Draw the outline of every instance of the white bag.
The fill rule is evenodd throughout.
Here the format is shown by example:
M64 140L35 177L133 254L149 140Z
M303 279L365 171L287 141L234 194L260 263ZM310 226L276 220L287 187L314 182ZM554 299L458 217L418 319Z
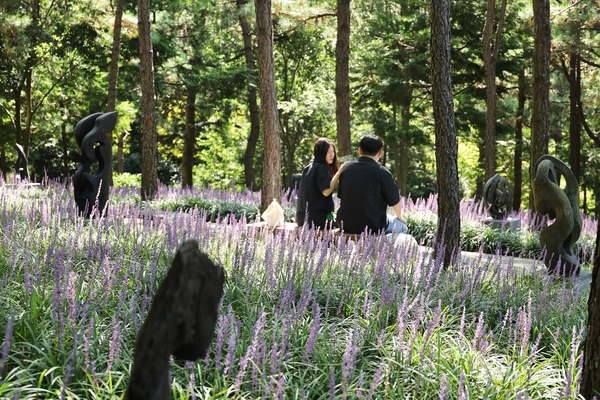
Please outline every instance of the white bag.
M284 222L284 213L283 209L276 199L273 199L273 201L261 215L262 219L272 228L274 228L279 225L283 226Z

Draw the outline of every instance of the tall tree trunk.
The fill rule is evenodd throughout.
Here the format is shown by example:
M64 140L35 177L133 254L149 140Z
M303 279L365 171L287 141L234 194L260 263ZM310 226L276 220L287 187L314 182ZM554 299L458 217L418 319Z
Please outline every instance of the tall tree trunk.
M281 160L279 124L273 50L273 31L271 15L271 0L255 0L255 4L257 35L260 93L264 139L263 178L261 197L261 212L266 209L273 199L281 203Z
M507 0L502 0L500 14L496 30L494 46L492 46L493 29L495 20L495 12L496 0L488 0L486 18L483 31L482 41L483 59L485 70L486 94L486 102L487 106L486 119L485 154L485 181L489 180L496 172L496 104L497 100L496 85L496 68L504 23Z
M570 152L569 158L571 170L579 183L581 172L580 166L581 146L581 123L579 106L581 94L581 64L579 54L575 53L570 54L569 70L570 98L570 119L569 130Z
M31 133L31 129L33 113L32 100L32 69L28 69L25 73L26 74L25 89L25 128L23 132L23 146L25 155L28 156L29 152Z
M589 400L600 396L600 280L600 222L597 228L597 232L594 264L592 274L592 280L590 286L590 292L588 300L588 309L587 330L583 356L584 362L580 392L583 397Z
M435 125L436 159L436 165L438 192L438 223L435 249L436 257L440 255L445 267L451 265L460 249L460 225L457 158L458 148L453 106L453 97L451 81L450 5L450 0L432 0L431 15L431 46L432 68L432 95Z
M532 182L535 176L535 165L538 159L543 155L548 153L549 120L550 104L549 100L550 72L550 44L551 40L550 19L550 7L549 0L533 0L534 24L533 78L532 97L531 128L530 165L530 177ZM533 201L533 197L531 194L530 199L530 207L533 212L535 208Z
M398 185L400 192L403 196L407 196L408 194L407 186L409 162L409 141L405 139L400 141L399 151L400 149L400 172L398 175ZM404 133L405 138L409 137L410 123L411 116L410 111L413 91L411 87L407 87L402 91L401 104L401 128Z
M113 39L109 72L108 96L107 103L107 112L115 111L117 86L118 78L120 53L122 18L124 0L117 0L114 25L113 30ZM113 136L113 132L112 130L106 133L106 145L110 147L112 152ZM110 186L113 186L113 168L110 164L108 178Z
M349 75L350 33L350 19L351 15L350 0L337 0L337 23L336 60L336 115L338 146L338 157L340 161L349 161L352 157L352 147L350 125L350 98Z
M182 188L189 188L193 186L193 164L195 144L196 139L195 132L195 117L196 109L195 105L196 97L196 87L190 87L187 91L187 96L185 116L185 132L182 161Z
M108 96L107 103L107 112L115 111L117 86L118 79L120 52L122 19L124 0L117 0L113 33L113 39L109 72ZM108 134L111 135L111 144L112 142L112 131Z
M15 116L14 120L15 136L16 143L23 145L22 119L21 106L22 108L21 95L22 87L21 85L13 91L14 95L13 97L15 108Z
M30 2L31 12L31 24L29 29L30 43L29 48L30 52L26 64L26 69L24 73L25 105L25 128L23 132L23 147L25 155L29 156L29 151L31 136L31 129L34 110L33 109L32 88L33 70L35 62L35 49L38 43L40 35L40 0L34 0Z
M68 121L63 120L61 124L61 140L63 155L62 154L63 164L63 175L66 179L69 175L69 160L70 162L69 156L68 145L69 141L68 140L66 126ZM66 106L61 106L64 107Z
M257 187L254 170L254 159L257 145L260 133L260 116L257 98L257 90L256 67L254 59L254 53L252 48L251 31L248 19L241 9L247 4L247 0L237 0L236 3L239 16L239 22L241 27L244 46L244 53L247 71L248 88L247 98L250 116L250 131L244 156L244 175L246 187L256 189Z
M141 197L142 201L151 200L157 196L158 188L158 178L157 167L158 161L157 142L156 119L156 103L154 81L153 58L153 51L151 37L150 8L150 0L138 0L138 29L140 53L140 67L142 98L142 168Z
M514 168L513 166L514 174L513 205L512 206L513 210L519 210L521 206L522 186L522 165L523 143L523 120L526 97L525 88L525 74L523 70L519 73L518 82L518 103L516 116L515 137Z

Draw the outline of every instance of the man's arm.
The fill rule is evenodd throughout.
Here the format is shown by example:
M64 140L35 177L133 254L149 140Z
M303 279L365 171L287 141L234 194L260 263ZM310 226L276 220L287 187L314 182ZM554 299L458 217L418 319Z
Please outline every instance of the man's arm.
M401 203L399 202L393 206L390 206L393 210L395 214L396 218L405 224L408 224L402 215L401 208Z

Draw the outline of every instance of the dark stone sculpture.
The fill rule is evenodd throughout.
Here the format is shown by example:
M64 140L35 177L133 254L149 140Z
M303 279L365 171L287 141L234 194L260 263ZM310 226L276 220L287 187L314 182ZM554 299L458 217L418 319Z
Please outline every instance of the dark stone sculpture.
M159 286L146 319L137 335L131 376L125 395L125 400L171 400L169 372L169 360L171 354L178 359L192 361L204 357L212 339L218 315L218 306L223 293L223 286L225 278L225 272L220 266L216 266L205 254L200 252L196 241L190 240L181 245L174 259L172 266L163 282Z
M488 211L488 214L494 219L501 220L507 217L512 208L511 206L512 202L513 192L512 187L506 179L498 174L496 174L486 182L483 191L483 195L484 203Z
M540 233L540 245L547 250L544 261L549 273L559 272L568 276L579 274L580 266L578 260L574 255L573 248L581 233L582 221L579 209L579 185L572 171L561 160L549 155L544 155L538 159L535 168L536 173L532 188L536 212L547 217L551 220L555 220L552 224L542 229ZM566 186L563 190L559 184L561 176L565 177Z
M293 193L299 189L302 176L302 174L292 174L287 195L287 200L290 201L292 197Z
M73 177L74 197L80 212L87 218L91 215L94 204L101 215L108 201L110 172L112 165L112 143L109 135L115 128L118 115L117 111L107 113L94 113L80 120L75 129L75 138L82 154L80 154L73 150L69 153L71 159L81 164ZM92 166L98 162L97 172L91 173Z
M28 161L23 148L20 144L16 143L15 145L17 152L18 156L17 161L15 167L15 172L19 175L21 179L29 179Z

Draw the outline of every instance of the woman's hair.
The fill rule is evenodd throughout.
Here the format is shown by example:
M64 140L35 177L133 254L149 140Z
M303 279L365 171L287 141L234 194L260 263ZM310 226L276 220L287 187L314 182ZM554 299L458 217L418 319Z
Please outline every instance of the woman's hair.
M332 141L327 138L318 138L314 144L313 157L314 162L320 163L328 167L330 172L331 179L335 174L338 171L339 167L335 145ZM333 146L334 150L334 158L332 164L329 165L326 161L326 156L330 146Z

